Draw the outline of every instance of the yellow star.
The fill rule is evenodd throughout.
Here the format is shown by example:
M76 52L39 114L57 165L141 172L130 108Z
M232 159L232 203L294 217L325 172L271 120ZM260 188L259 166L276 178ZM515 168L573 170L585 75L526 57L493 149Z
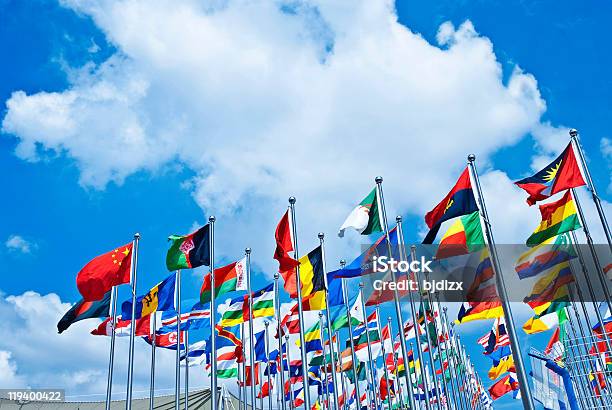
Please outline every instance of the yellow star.
M550 169L546 171L546 175L543 176L543 180L547 182L548 182L554 179L561 165L562 161L554 165Z
M128 255L130 251L129 248L126 247L124 251L122 253L126 256Z

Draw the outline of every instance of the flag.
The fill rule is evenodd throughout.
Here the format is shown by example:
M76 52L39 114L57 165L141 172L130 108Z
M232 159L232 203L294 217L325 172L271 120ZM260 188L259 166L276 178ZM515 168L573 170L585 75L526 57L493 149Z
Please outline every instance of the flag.
M326 291L317 291L302 299L302 307L304 311L309 311L322 310L326 309L327 304L326 303Z
M515 182L515 184L526 191L530 195L527 199L527 204L532 205L551 196L568 189L583 186L585 183L576 160L571 142L562 153L555 160L533 176Z
M300 334L300 322L298 310L299 308L296 301L292 306L287 314L283 318L281 321L281 329L282 335L289 334Z
M557 327L551 338L548 343L544 353L549 356L556 361L560 360L564 357L565 353L565 349L563 341L565 334L564 330L564 325L560 325L562 326Z
M479 256L479 264L476 266L474 279L467 292L467 301L462 304L459 310L456 323L463 323L476 320L480 320L500 317L503 313L501 303L497 292L495 278L488 250L484 249Z
M249 308L248 295L243 295L229 301L229 305L223 313L220 323L220 327L229 327L237 325L241 323L249 321ZM274 297L273 284L270 284L262 289L252 293L253 303L253 318L274 316Z
M210 224L206 224L201 228L191 234L182 236L178 235L172 235L167 239L172 243L167 253L166 260L167 270L172 271L180 269L189 269L201 266L210 266Z
M180 357L180 361L184 361L187 366L195 366L203 364L206 359L206 351L207 353L206 345L206 341L199 341L189 345L189 352L187 355L183 352Z
M479 212L475 212L457 218L443 236L440 241L436 254L436 259L441 259L475 252L483 248L485 243L480 223L480 216Z
M442 223L447 220L456 217L469 214L478 211L470 180L468 168L466 167L459 178L455 185L442 201L436 205L437 206L426 214L425 221L430 230L423 241L424 244L432 244Z
M105 294L101 300L97 301L86 301L82 299L71 307L60 320L57 325L58 333L62 333L64 331L72 324L83 319L98 318L104 318L109 316L109 312L111 297L111 293L110 291Z
M303 298L308 296L317 291L323 291L326 289L325 284L325 278L323 269L322 250L320 245L306 255L299 258L299 265L301 288L301 295Z
M377 188L374 188L348 216L342 225L337 236L343 237L346 229L353 228L363 235L368 235L372 233L382 231L382 227L381 223L382 219L382 211L378 203Z
M316 323L304 332L304 338L305 348L306 352L312 352L323 349L321 341L321 332L320 323L318 320ZM295 342L299 346L299 340Z
M568 261L566 261L552 268L535 283L529 295L524 298L524 302L534 309L552 301L567 299L568 295L567 285L575 280Z
M132 320L123 320L120 314L116 317L115 334L117 336L130 336ZM150 315L136 321L135 336L147 336L151 334L151 329ZM112 336L112 318L108 317L94 329L90 333L93 335L108 336Z
M491 368L488 373L489 379L494 380L498 378L503 374L507 372L515 372L513 356L510 354L504 357L503 357L498 360L494 360Z
M497 400L504 395L512 391L519 391L519 385L515 374L511 373L498 381L489 388L489 392L493 400Z
M455 323L463 323L471 321L478 320L497 318L503 315L503 309L500 301L488 301L484 302L463 302L458 313L458 317Z
M148 293L136 299L135 318L138 319L157 311L161 311L174 310L175 298L175 292L176 274L172 273L163 281L154 286ZM131 299L122 303L122 317L127 320L131 319L132 311L132 304Z
M214 269L215 281L215 296L216 298L223 294L230 292L247 290L246 281L246 258L241 259L241 260L219 268ZM209 272L205 277L200 292L200 302L205 303L210 302L211 292L211 275Z
M546 240L560 234L575 230L581 227L572 195L571 191L567 191L562 198L557 201L545 204L539 206L542 220L540 224L526 242L528 246L534 246L540 244Z
M222 379L237 378L238 376L238 364L236 352L236 347L231 345L227 345L225 346L217 347L217 369L216 373L217 377ZM250 379L250 371L247 374L247 380Z
M372 263L373 257L388 256L388 246L386 238L386 235L383 235L371 246L357 258L343 268L330 272L329 275L338 278L351 278L366 275L373 273L373 261ZM397 238L397 227L395 227L389 231L388 235L392 250L397 248L398 241Z
M523 326L523 330L528 334L533 334L552 329L553 327L558 325L567 321L567 313L565 308L570 305L568 301L555 301L554 302L550 302L540 307L539 308L540 313L538 313L527 321Z
M311 410L322 410L322 407L320 402L320 398L318 396L315 402L311 407Z
M338 306L330 311L330 318L332 322L332 331L335 331L341 328L349 326L348 315L347 317L346 309L342 306ZM350 310L351 318L351 325L355 326L359 324L364 322L364 314L362 310L361 293L360 291L356 296L353 303L352 302Z
M515 265L515 269L520 279L532 277L550 269L559 264L570 260L576 257L569 234L565 233L561 235L554 236L531 248L520 256Z
M261 387L261 388L256 397L259 398L264 398L269 396L273 386L271 386L271 382L265 381Z
M603 333L612 334L612 314L606 302L601 302L599 306L600 315L603 319L603 330L602 325L599 321L594 325L592 329L599 338L603 338Z
M275 233L276 247L274 257L279 263L279 272L283 277L286 282L291 273L295 273L294 268L299 265L299 262L289 256L289 252L293 251L292 229L289 217L289 211L288 209L277 225ZM298 291L295 289L288 289L285 284L285 288L290 295Z
M133 243L129 243L104 254L96 257L86 264L79 272L76 279L78 289L84 301L95 301L103 299L106 293L110 291L112 287L130 282L132 249Z
M496 318L494 322L491 330L476 342L484 348L484 354L490 354L496 350L501 347L510 345L510 340L506 329L504 316Z

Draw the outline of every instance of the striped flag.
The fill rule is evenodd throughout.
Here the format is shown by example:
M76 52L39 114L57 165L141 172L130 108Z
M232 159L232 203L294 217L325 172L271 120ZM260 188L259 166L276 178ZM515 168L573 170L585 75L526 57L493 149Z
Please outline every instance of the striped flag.
M249 321L249 310L248 295L245 295L231 300L229 305L223 313L219 324L223 327L231 327ZM253 293L253 318L264 317L269 317L274 315L274 296L273 283L260 290Z

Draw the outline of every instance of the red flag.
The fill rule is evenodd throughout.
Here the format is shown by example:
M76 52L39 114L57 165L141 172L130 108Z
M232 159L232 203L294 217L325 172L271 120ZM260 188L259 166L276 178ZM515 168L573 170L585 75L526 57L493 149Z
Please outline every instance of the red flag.
M257 395L257 399L258 398L268 397L270 394L271 388L270 384L266 381L262 386L260 391Z
M130 275L132 248L132 242L97 257L93 259L81 269L77 276L76 280L78 289L85 301L92 301L101 300L108 291L114 286L129 283L130 279Z
M517 381L509 374L501 379L490 387L489 390L492 400L496 400L504 395L509 392L514 391L519 389L519 385Z
M136 320L135 336L149 336L151 332L151 322L150 324L151 314ZM117 316L117 320L115 328L115 332L116 336L129 336L130 332L131 320L122 320L121 316ZM112 330L111 318L109 317L104 320L98 327L90 332L92 335L111 336Z
M276 244L276 249L273 257L279 262L279 272L282 276L284 280L284 287L292 299L297 297L297 285L296 280L295 267L299 265L299 262L289 256L289 252L294 251L291 233L291 225L289 219L289 210L287 210L277 226L275 234Z
M252 381L251 372L251 366L246 365L248 366L245 366L246 378L245 382L240 382L242 386L251 386ZM255 363L254 369L255 377L255 385L259 385L260 382L259 377L259 363Z

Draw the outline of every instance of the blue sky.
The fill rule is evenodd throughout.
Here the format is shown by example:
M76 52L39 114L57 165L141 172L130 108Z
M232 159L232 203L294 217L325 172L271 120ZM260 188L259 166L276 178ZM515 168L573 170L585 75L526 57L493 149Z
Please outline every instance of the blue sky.
M0 250L1 291L7 295L19 295L31 289L41 294L56 293L64 303L79 300L74 280L77 270L92 257L130 239L135 231L143 234L140 257L140 289L146 289L166 276L163 264L168 233L186 233L222 206L207 202L193 184L215 164L198 165L184 153L176 153L155 166L146 164L129 169L121 178L100 184L83 181L82 174L89 169L98 170L73 147L54 148L49 139L37 141L40 150L38 156L15 156L19 139L45 133L44 127L27 132L22 124L16 133L6 129L0 137L0 171L3 176L4 199L1 207L0 240L3 244L16 235L31 243L28 253L4 245ZM433 45L441 24L450 20L456 28L469 19L478 33L491 41L494 54L503 69L502 84L507 85L516 66L533 75L546 106L536 123L579 128L595 182L603 198L609 200L610 153L602 152L602 138L611 136L609 98L612 86L607 70L611 62L606 29L612 6L605 3L494 1L403 1L396 3L398 21ZM27 94L64 92L79 81L77 69L87 64L98 66L114 56L137 62L141 51L134 43L123 43L123 36L102 17L81 9L81 14L50 1L27 2L0 0L0 54L8 64L0 64L0 101L6 101L19 89ZM228 245L229 251L221 250L222 263L240 257L239 250L252 245L257 271L269 272L271 265L273 226L280 217L291 190L274 191L275 199L257 203L259 193L247 185L241 193L241 206L231 205L230 217L251 208L250 218L265 217L266 223L255 233L232 232L233 241L244 235L245 241ZM502 170L512 181L530 172L535 155L551 156L541 139L531 137L529 128L502 144L489 146L482 154L488 158L483 171ZM464 157L457 157L456 163L441 163L436 166L444 169L446 180L438 175L430 183L445 181L418 205L388 191L389 200L400 199L395 210L405 215L407 241L418 241L423 227L420 211L432 206L449 188L447 182L463 167ZM364 196L372 180L354 179L354 186L331 186L343 199L340 207L323 202L338 216ZM334 224L302 228L311 234L300 248L304 251L315 244L314 231L323 230L331 237L341 221L336 218ZM388 168L393 189L406 189L401 183L404 174L418 171L399 164ZM358 238L349 244L331 245L331 254L349 259L358 253ZM184 292L195 296L200 285L200 275L185 275ZM227 110L239 131L253 118L241 117L242 111ZM344 150L341 144L322 149L321 154L342 157ZM473 355L483 378L489 362L478 353ZM464 337L471 344L489 325L484 324ZM464 152L481 151L477 141L466 141ZM316 39L329 35L315 24L310 34ZM205 185L215 198L234 195ZM244 135L236 149L247 150L250 142ZM506 397L499 401L499 407L516 405ZM256 278L254 288L265 285L264 274ZM548 336L529 339L531 343L542 345ZM341 54L341 36L337 36L334 52ZM359 167L358 163L339 162L338 167ZM560 139L553 144L560 151L567 140ZM445 141L439 141L438 153L444 154ZM245 93L244 99L257 97L257 92ZM298 192L303 192L299 181L293 181ZM176 143L186 145L192 140L187 138ZM305 216L306 224L318 218ZM188 130L197 130L197 125L189 124ZM223 229L224 219L220 218L219 229ZM310 165L317 168L317 157ZM151 93L159 91L153 83ZM98 117L99 122L114 121ZM225 183L222 178L215 187ZM419 65L418 59L409 63ZM230 179L228 185L238 182Z

